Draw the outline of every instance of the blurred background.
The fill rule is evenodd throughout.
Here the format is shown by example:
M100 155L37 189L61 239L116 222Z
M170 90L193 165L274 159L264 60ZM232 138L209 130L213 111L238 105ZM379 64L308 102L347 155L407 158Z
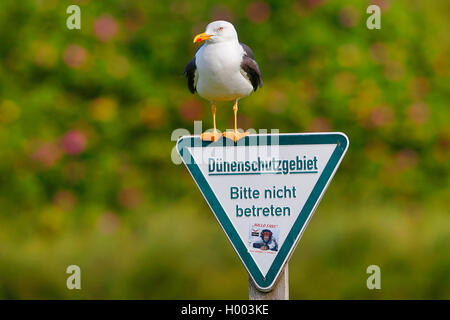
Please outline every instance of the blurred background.
M264 77L264 87L240 102L239 124L242 128L277 129L281 132L340 131L347 133L351 147L289 263L291 299L450 299L450 131L449 120L450 73L449 2L408 0L348 1L329 0L185 1L2 0L0 4L0 299L244 299L248 297L247 273L185 167L171 162L173 130L183 127L193 133L193 120L203 120L205 129L212 126L209 102L189 93L182 71L197 49L191 39L213 20L224 19L234 23L241 41L252 47ZM66 267L73 264L80 266L82 291L66 289ZM381 266L381 290L366 289L366 267L372 264ZM73 3L81 7L81 30L68 30L66 8ZM218 129L232 128L232 103L218 105ZM368 4L381 6L381 30L367 30Z

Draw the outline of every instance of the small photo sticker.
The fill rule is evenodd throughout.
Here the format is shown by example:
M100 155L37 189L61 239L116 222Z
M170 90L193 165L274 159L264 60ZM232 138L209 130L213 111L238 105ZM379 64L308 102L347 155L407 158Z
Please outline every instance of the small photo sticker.
M263 223L252 223L249 227L249 236L248 241L249 251L258 252L271 252L278 251L278 247L279 229L278 225L269 224Z

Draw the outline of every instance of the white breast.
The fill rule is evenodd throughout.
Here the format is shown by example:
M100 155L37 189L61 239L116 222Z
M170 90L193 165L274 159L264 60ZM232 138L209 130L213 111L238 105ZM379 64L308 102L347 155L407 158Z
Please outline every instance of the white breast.
M204 98L209 100L220 101L233 100L245 97L252 92L253 88L249 80L242 75L240 66L244 52L242 46L237 42L227 42L207 44L201 47L196 55L196 65L198 73L197 92Z

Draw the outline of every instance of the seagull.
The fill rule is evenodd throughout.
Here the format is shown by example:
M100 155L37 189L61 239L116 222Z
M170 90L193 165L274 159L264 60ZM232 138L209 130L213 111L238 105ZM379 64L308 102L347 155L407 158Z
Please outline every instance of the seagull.
M238 103L239 99L246 97L263 85L262 76L258 65L251 49L246 45L239 42L237 33L233 25L226 21L219 20L208 24L204 33L196 35L193 41L195 43L206 41L203 45L198 48L193 59L186 66L184 72L187 78L188 87L191 93L197 92L202 97L210 101L213 117L213 123L214 127L213 132L205 132L201 135L201 139L205 141L216 141L220 139L222 135L216 130L216 101L229 101L234 100L233 110L234 112L234 131L223 132L223 136L235 142L249 134L246 132L242 133L237 131L237 119Z

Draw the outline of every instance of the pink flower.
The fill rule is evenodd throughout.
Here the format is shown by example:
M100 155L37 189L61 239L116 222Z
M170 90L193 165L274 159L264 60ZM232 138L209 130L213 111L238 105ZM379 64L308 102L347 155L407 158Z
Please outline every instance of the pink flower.
M324 132L331 131L331 126L328 120L329 119L327 119L323 117L317 117L319 118L315 118L310 125L309 130L313 132Z
M87 57L87 53L85 49L82 47L78 45L69 45L64 52L64 58L63 56L64 61L69 67L74 68L80 68L85 62Z
M261 1L256 1L258 2L253 2L248 5L246 9L246 13L248 17L252 22L257 23L261 23L267 20L269 17L271 13L271 9L269 5L265 2Z
M409 117L414 123L419 124L423 124L429 117L429 109L427 105L425 103L421 102L417 102L413 104L408 108L408 115Z
M370 3L371 4L379 6L382 11L384 11L390 8L391 5L390 0L371 0Z
M190 99L183 101L179 108L180 108L180 113L183 119L187 121L192 121L201 118L202 110L202 105L198 99Z
M113 212L109 211L104 213L99 217L98 223L98 227L100 231L106 234L110 234L115 232L118 228L120 225L120 220L118 216Z
M75 207L77 200L75 196L72 192L63 190L59 190L55 195L54 194L53 201L57 206L66 211L70 211L71 210Z
M82 132L75 130L71 130L65 134L61 141L61 145L63 150L67 153L73 155L75 155L82 152L85 148L87 143L87 140L85 136Z
M119 193L118 198L119 203L124 207L130 209L137 207L141 202L142 196L142 194L140 190L136 188L135 188L130 187L122 189Z
M370 56L373 61L378 64L380 64L386 62L388 57L388 54L386 46L384 43L377 42L370 46Z
M353 27L357 25L360 19L360 14L358 10L354 7L352 6L348 6L344 8L343 8L339 14L339 20L341 24L345 27L349 28Z
M54 143L50 142L46 142L46 143L41 144L35 152L31 155L31 159L36 162L45 167L46 168L48 168L56 164L61 157L61 151L59 147Z
M371 124L375 127L382 127L387 125L391 123L394 119L394 114L391 108L387 106L380 106L372 111L370 121L371 119Z
M108 41L109 40L114 37L118 30L118 26L114 18L109 15L103 15L95 21L94 27L94 31L98 39L104 42Z

